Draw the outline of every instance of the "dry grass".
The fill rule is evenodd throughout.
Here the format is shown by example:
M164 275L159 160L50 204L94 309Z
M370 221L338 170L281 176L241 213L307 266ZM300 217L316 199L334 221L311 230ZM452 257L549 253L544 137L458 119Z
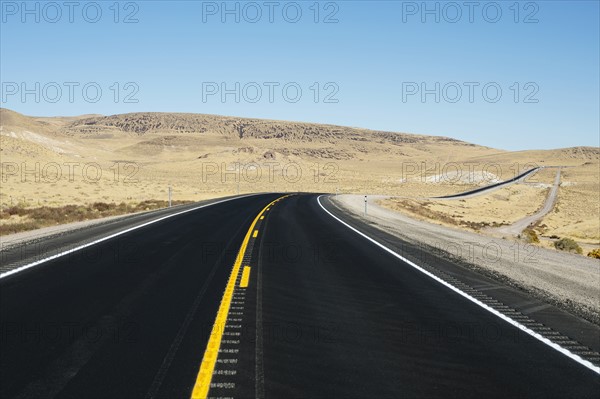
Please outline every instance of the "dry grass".
M0 235L6 235L59 224L96 219L111 216L121 215L143 211L153 210L163 208L168 205L168 201L155 200L132 204L123 202L118 204L114 203L95 202L89 205L69 205L58 207L49 207L45 206L39 207L29 208L21 206L15 206L5 209L0 212ZM173 206L187 202L185 201L174 201Z
M503 224L493 221L476 221L466 218L462 215L452 214L452 215L447 212L438 210L440 205L438 201L389 199L380 202L380 205L406 213L420 220L433 221L441 225L462 227L474 231L479 231L484 228L491 227L497 227Z
M599 259L600 259L600 248L596 248L589 252L588 252L587 256L592 258Z

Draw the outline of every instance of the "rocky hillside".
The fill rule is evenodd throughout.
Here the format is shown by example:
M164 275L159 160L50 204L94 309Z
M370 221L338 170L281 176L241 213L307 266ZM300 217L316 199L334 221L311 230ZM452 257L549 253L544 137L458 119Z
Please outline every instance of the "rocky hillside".
M112 132L121 132L130 134L143 135L151 133L210 133L243 139L247 138L268 139L276 139L297 142L337 143L345 141L352 142L362 142L369 141L381 144L399 145L404 144L416 144L428 142L450 143L471 146L475 145L449 138L367 130L340 126L229 117L199 114L171 113L132 113L119 115L89 117L78 119L65 125L63 131L68 134L90 134Z

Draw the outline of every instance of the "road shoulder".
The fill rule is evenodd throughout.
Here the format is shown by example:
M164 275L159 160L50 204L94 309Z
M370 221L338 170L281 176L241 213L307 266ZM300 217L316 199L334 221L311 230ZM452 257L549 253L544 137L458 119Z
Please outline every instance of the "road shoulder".
M579 342L596 351L600 351L600 326L598 322L598 279L600 275L598 264L591 259L578 263L572 259L579 259L572 255L540 250L533 254L519 253L512 242L447 228L411 219L405 216L377 206L375 202L378 198L371 198L368 204L368 214L364 216L364 196L328 196L326 207L350 224L417 263L486 295L530 318Z

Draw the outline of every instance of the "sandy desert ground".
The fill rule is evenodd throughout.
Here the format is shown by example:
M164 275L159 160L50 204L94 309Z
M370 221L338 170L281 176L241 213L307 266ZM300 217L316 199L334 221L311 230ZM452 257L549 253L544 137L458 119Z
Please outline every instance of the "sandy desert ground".
M393 196L385 205L420 218L432 218L441 223L468 230L480 230L488 225L511 223L541 207L554 175L553 169L545 169L525 181L479 197L450 201L430 200L429 197L456 193L510 178L534 166L564 166L557 206L536 228L541 236L570 236L588 248L598 246L600 238L600 148L580 147L553 150L509 152L442 137L376 131L338 126L239 118L197 114L141 113L108 116L88 115L73 117L29 117L7 109L0 109L0 146L2 161L2 186L0 197L2 209L12 207L64 206L68 204L117 203L137 203L147 200L167 200L170 186L173 200L197 200L239 193L268 191L370 194ZM23 222L22 218L13 216L0 219L2 224Z

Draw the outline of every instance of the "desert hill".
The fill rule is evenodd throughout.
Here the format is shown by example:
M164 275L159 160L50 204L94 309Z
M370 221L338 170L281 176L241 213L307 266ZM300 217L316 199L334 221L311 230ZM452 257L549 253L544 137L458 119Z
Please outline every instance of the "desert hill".
M0 123L4 138L20 139L26 142L29 149L20 151L30 157L36 152L45 153L48 148L62 155L83 159L109 157L119 154L119 158L142 164L149 163L203 159L212 161L229 162L228 156L248 162L269 159L280 159L285 162L324 161L356 161L394 162L411 159L446 162L457 157L472 157L497 154L498 150L444 137L377 131L339 126L194 114L172 113L137 113L107 116L91 115L76 117L28 117L6 109L0 109ZM64 146L56 145L56 141L63 142ZM176 159L170 159L174 153L178 154ZM387 164L380 167L386 170Z
M210 142L219 141L230 146L237 144L240 148L231 147L232 152L242 152L265 155L268 159L277 155L306 157L316 159L343 160L359 159L361 154L389 154L393 156L423 156L435 149L437 145L452 145L457 147L457 151L463 151L463 147L478 147L472 144L449 138L367 130L340 126L228 117L210 115L174 113L133 113L113 116L80 118L60 127L57 132L73 137L94 138L123 137L140 137L140 141L128 150L138 154L148 151L154 155L167 148L173 150L190 149L203 143L203 137Z
M331 125L229 117L213 115L177 113L131 113L118 115L79 118L63 127L65 132L72 134L92 134L98 132L104 133L108 131L128 133L133 133L140 135L151 133L197 133L202 134L211 133L239 139L253 138L268 139L277 139L295 142L311 142L317 140L324 142L335 143L341 141L366 141L370 139L375 140L382 144L386 143L396 145L404 143L411 144L427 142L449 142L470 146L474 145L450 138L390 132L385 132Z

